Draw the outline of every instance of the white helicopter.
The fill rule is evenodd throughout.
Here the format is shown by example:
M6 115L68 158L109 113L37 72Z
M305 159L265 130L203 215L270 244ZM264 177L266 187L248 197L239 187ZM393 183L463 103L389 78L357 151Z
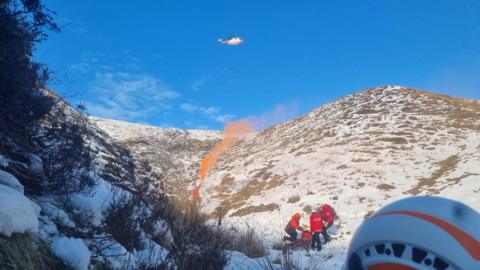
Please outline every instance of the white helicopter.
M243 44L245 41L239 36L233 36L226 39L221 39L223 38L218 39L218 41L220 44L232 46L237 46Z

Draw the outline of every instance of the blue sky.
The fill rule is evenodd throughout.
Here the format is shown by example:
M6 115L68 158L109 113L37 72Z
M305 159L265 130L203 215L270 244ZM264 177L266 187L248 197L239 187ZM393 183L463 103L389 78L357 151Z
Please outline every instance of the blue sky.
M91 115L130 121L183 128L221 129L226 122L256 115L269 115L273 111L282 111L281 116L276 118L277 122L299 115L323 104L359 90L380 85L401 85L425 89L457 96L480 99L480 1L448 0L284 1L178 0L140 1L62 1L44 0L45 6L57 12L57 22L65 27L61 33L50 35L49 39L38 46L36 58L48 64L55 73L50 85L74 104L84 100ZM216 39L240 34L247 43L237 47L221 46Z

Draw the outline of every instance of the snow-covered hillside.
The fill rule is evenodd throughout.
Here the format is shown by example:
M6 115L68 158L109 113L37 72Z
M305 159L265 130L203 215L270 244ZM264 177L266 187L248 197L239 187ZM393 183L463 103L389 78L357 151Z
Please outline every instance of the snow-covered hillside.
M91 117L90 119L111 136L131 150L139 160L146 160L152 167L153 171L159 175L162 182L158 187L161 191L171 195L177 195L183 198L188 197L192 188L194 181L198 179L198 171L201 159L209 152L211 148L221 140L222 136L222 132L218 131L202 130L184 130L172 128L162 128L107 119Z
M438 195L459 200L480 211L480 102L451 97L402 87L378 87L342 98L286 123L274 126L260 133L253 133L236 144L223 154L204 182L201 191L203 211L215 218L222 216L225 223L237 227L254 226L267 243L276 242L282 236L285 223L294 212L303 212L302 224L307 224L310 211L320 204L326 202L334 206L341 217L342 227L335 239L326 246L322 252L307 254L300 252L294 256L306 266L313 265L327 269L340 269L344 262L349 242L356 229L366 217L386 204L404 197L415 195ZM185 141L193 142L194 147L175 147L171 149L182 149L179 154L170 156L179 166L169 176L181 180L181 185L174 181L169 181L169 194L184 193L197 180L199 160L221 139L221 133L214 131L184 131L151 127L110 120L93 119L101 128L132 150L136 156L146 158L157 167L156 171L161 172L162 156L169 156L171 143L173 138L191 138L176 141L176 145L186 146ZM272 249L273 259L281 255Z
M364 218L389 202L408 196L423 194L433 194L459 200L480 211L480 102L451 97L400 87L379 87L348 96L323 106L299 118L253 135L238 143L222 156L205 181L201 191L203 211L225 215L225 219L236 226L257 224L261 234L271 241L278 239L288 218L296 211L304 213L302 224L308 224L307 218L311 210L321 203L327 202L334 206L341 217L343 226L336 240L328 244L324 251L317 255L325 269L339 269L344 260L350 238Z

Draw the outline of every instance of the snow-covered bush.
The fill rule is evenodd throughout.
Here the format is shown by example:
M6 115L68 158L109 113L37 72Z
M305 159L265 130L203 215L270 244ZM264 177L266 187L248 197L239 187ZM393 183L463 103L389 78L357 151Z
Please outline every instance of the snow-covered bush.
M0 170L0 185L4 185L16 190L17 191L23 194L24 193L24 189L23 185L19 182L17 178L11 174L2 170Z
M90 265L90 258L91 254L87 247L82 239L78 239L65 237L59 237L54 239L51 245L53 253L66 262L71 267L76 270L88 270L88 266Z
M38 226L39 226L36 207L32 201L31 201L21 193L9 187L0 184L0 234L8 237L15 233L38 232Z

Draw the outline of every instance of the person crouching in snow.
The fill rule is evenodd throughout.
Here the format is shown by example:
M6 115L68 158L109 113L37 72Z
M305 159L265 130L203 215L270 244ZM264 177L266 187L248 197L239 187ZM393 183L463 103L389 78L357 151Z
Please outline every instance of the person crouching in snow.
M301 215L300 213L295 213L290 220L285 228L285 232L290 236L288 237L284 236L284 240L289 240L293 242L296 240L297 240L297 234L298 236L297 230L302 230L302 228L300 225L299 227Z

